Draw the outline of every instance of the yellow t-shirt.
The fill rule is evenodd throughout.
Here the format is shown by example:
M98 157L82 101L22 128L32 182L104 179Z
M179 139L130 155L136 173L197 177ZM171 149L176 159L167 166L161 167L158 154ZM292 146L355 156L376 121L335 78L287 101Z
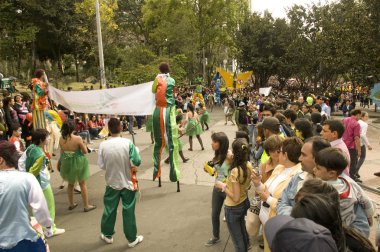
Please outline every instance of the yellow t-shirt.
M225 203L226 206L235 206L241 204L248 196L247 197L247 192L250 187L250 185L251 179L250 179L253 168L252 164L249 162L247 162L247 167L248 171L246 180L244 182L244 176L243 169L239 167L239 168L236 167L231 170L227 179L226 185L229 190L232 190L234 182L235 183L239 183L240 185L240 198L239 202L235 203L228 195L226 196Z

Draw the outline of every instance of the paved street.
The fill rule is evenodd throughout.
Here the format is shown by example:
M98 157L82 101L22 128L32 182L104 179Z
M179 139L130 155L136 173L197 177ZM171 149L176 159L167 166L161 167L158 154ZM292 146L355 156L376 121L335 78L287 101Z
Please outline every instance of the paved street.
M135 136L136 144L140 149L143 162L138 175L140 190L136 212L138 233L144 235L144 242L133 249L127 248L127 242L122 231L121 208L119 208L113 245L107 245L99 239L100 229L100 221L103 208L102 197L105 189L104 174L97 166L97 153L89 153L91 176L88 181L89 193L91 203L96 204L99 208L89 213L84 213L80 195L76 195L75 198L79 205L74 211L67 211L68 203L65 190L59 190L60 180L58 172L52 173L52 183L55 192L56 208L56 223L58 227L67 229L65 234L49 240L52 252L68 251L72 252L87 251L179 251L203 251L207 252L220 251L234 251L229 237L226 225L222 221L221 230L221 236L222 242L208 249L203 245L211 236L211 192L214 179L203 171L203 163L213 157L210 138L211 132L224 131L232 142L237 127L231 125L225 126L222 109L218 109L211 113L212 125L210 130L201 135L205 146L205 151L201 151L199 144L195 138L193 152L188 151L188 140L186 136L182 138L185 156L190 158L189 162L181 165L181 193L176 193L176 184L168 182L168 165L163 166L162 179L163 183L161 188L156 187L158 183L152 181L152 164L151 157L152 151L149 134L140 129ZM379 171L380 167L379 123L376 127L370 126L368 134L374 150L368 152L367 160L362 168L360 173L365 184L375 187L380 186L380 178L373 176L374 172ZM380 196L369 192L373 200L380 203ZM90 147L97 148L99 141ZM256 246L250 251L260 251ZM130 134L124 133L127 138ZM373 241L374 230L371 236Z

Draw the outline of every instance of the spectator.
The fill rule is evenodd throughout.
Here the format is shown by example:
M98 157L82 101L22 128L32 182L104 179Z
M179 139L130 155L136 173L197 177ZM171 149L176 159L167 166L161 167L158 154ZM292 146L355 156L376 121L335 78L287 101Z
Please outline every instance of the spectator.
M312 130L314 136L319 136L322 130L322 117L320 113L318 112L314 112L311 114Z
M310 121L311 119L310 106L306 103L304 103L301 108L303 115L304 118Z
M99 139L100 128L97 123L97 120L95 115L94 115L90 118L92 119L88 121L88 129L92 139Z
M21 172L16 170L18 154L14 145L7 142L0 142L0 183L2 187L0 201L0 241L1 251L17 251L42 252L46 252L46 246L43 240L37 234L30 224L29 217L29 206L33 209L34 215L39 223L45 227L47 236L51 236L52 232L51 227L52 223L45 198L41 188L37 180L32 174Z
M268 221L267 225L265 227L265 235L271 251L274 252L303 252L307 251L314 252L337 252L338 250L335 242L330 231L326 228L306 218L295 218L288 216L277 216Z
M348 149L345 143L342 138L342 137L344 133L344 126L341 121L337 120L331 120L331 119L325 121L322 127L322 137L330 142L331 146L332 147L337 148L342 150L346 157L348 162L347 168L343 171L348 177L350 174L350 169L349 171L350 163L350 154Z
M295 129L295 124L294 126L295 121L297 118L297 114L294 110L288 109L283 112L285 113L283 113L286 119L287 125L289 127L294 131Z
M16 111L20 121L21 123L24 119L25 121L26 114L29 113L28 106L27 108L27 103L24 101L22 101L22 97L21 94L16 94L14 98L15 102L13 107Z
M320 137L312 137L307 140L302 147L300 156L299 160L301 163L302 170L293 177L290 181L288 185L284 190L278 202L277 207L277 215L290 215L291 211L295 204L295 196L300 188L301 188L304 182L314 177L313 172L314 174L315 161L314 159L317 153L323 149L330 147L330 143L326 140Z
M368 121L369 117L368 113L363 111L361 115L361 120L358 121L360 126L360 137L361 151L361 155L357 165L357 174L360 174L358 173L361 167L365 160L366 156L366 148L368 148L368 150L372 150L372 146L369 143L369 141L367 137ZM361 176L359 175L358 175L359 177Z
M301 153L302 141L295 137L285 139L282 145L279 158L279 164L274 171L269 179L263 184L259 175L257 174L252 174L252 181L262 201L260 212L259 216L262 224L265 225L266 221L276 215L276 208L279 197L280 198L283 191L287 186L292 177L298 173L301 169L301 165L298 160Z
M302 140L303 141L304 141L313 136L312 127L312 125L308 120L304 119L297 119L295 122L295 128L296 136Z
M340 199L340 209L342 220L345 225L355 227L353 224L356 217L355 212L355 204L360 204L366 213L369 224L372 225L373 221L372 220L375 210L371 201L364 193L360 186L355 183L348 180L340 175L347 165L347 161L341 150L334 148L326 148L318 153L315 158L316 165L314 169L314 173L316 177L326 181L337 189Z
M19 124L13 124L12 127L12 135L8 141L14 144L18 153L18 154L20 158L22 154L25 150L25 147L23 143L20 138L21 136L22 130Z
M18 124L19 122L19 121L16 110L13 109L14 103L14 99L10 98L12 97L7 97L3 99L4 107L5 120L7 125L8 131L7 133L9 137L10 136L12 135L12 129L11 129L13 124Z
M7 140L7 125L5 115L5 113L3 109L3 102L4 101L0 100L0 141L3 140Z
M345 128L342 138L347 147L349 151L350 157L350 169L349 173L351 178L358 182L362 182L358 173L357 167L358 159L361 155L360 136L360 126L358 122L361 116L361 110L355 109L350 112L351 116L343 119L343 124Z
M87 131L86 126L82 120L81 117L77 117L74 121L75 125L75 132L83 139L87 140L87 144L91 144L93 143L90 138L90 134L88 130Z

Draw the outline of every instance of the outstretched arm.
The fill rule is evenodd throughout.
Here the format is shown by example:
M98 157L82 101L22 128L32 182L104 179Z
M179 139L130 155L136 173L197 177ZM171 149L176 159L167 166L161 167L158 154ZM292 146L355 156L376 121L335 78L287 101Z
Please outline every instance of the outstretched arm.
M152 93L156 93L157 91L158 82L157 78L156 78L153 83L152 88Z
M131 142L129 150L129 156L133 166L140 166L141 164L141 159L138 148L133 144Z

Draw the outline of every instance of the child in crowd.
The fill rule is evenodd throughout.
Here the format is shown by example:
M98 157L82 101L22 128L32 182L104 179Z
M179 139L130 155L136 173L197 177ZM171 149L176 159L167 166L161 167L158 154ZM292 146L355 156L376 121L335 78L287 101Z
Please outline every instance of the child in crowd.
M326 181L337 189L340 197L340 209L343 223L348 226L352 225L355 218L354 206L357 202L362 206L367 216L370 225L372 224L372 220L375 210L371 201L364 193L360 186L355 182L346 176L341 174L347 166L347 161L341 150L339 149L329 147L319 152L318 153L315 158L316 167L314 169L314 173L316 177Z
M228 174L232 160L233 154L228 150L229 146L229 141L227 135L223 132L219 132L211 134L212 143L211 145L213 150L215 153L213 159L205 164L204 170L210 174L211 176L215 176L215 181L219 181L224 182ZM221 241L220 238L220 215L226 196L226 194L214 187L212 194L212 223L213 237L206 242L205 246L209 247L216 244ZM210 170L208 170L206 166L209 166Z
M21 137L22 130L19 124L15 124L11 126L12 134L12 135L9 140L9 142L13 143L15 146L19 156L20 158L21 156L25 150L25 146L23 142L20 137Z
M226 193L226 198L224 203L225 207L225 214L227 226L229 231L236 251L248 251L249 243L248 235L245 224L245 217L250 205L248 198L248 190L250 187L250 179L253 167L248 160L249 152L250 152L247 140L243 138L238 138L232 143L233 155L233 160L229 170L229 173L226 184L220 181L216 181L215 186L218 189Z
M182 122L183 121L183 117L182 114L180 114L176 116L176 122L178 131L180 135L181 136L182 136L185 129ZM178 141L179 153L180 156L183 162L185 163L190 160L188 159L190 158L186 158L183 153L183 145L180 139L178 138L176 139L174 139L174 141ZM165 161L165 163L169 164L169 156Z

